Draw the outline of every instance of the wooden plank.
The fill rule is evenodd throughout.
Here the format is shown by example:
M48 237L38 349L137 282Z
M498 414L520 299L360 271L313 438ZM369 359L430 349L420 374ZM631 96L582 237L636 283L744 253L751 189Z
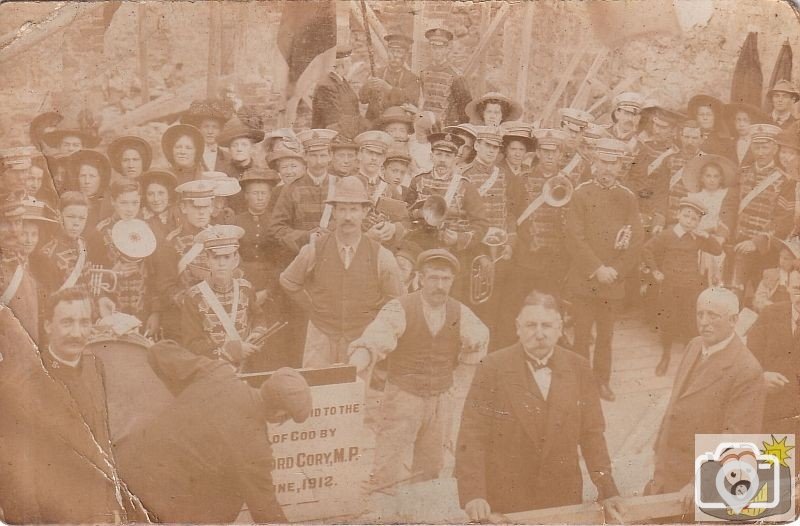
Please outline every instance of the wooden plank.
M587 110L590 113L594 113L602 104L611 99L618 94L621 93L631 87L633 83L640 79L640 74L632 73L615 86L613 90L600 98Z
M491 21L491 14L492 6L490 2L482 2L480 5L480 11L479 34L484 35L487 31ZM477 95L479 96L486 92L486 61L484 56L481 56L479 62L476 81Z
M538 126L545 126L558 101L562 97L567 85L572 78L575 71L587 49L585 46L576 51L564 72L538 120Z
M149 88L148 45L148 41L146 33L146 25L147 5L144 3L140 3L137 8L138 38L139 64L139 73L141 89L142 104L147 104L150 100Z
M207 81L206 90L206 96L209 98L216 97L218 92L221 57L221 27L222 23L221 12L221 6L219 2L209 2L209 28L208 51Z
M507 3L503 3L497 12L494 18L490 24L487 32L482 35L481 39L472 54L464 70L463 75L468 76L474 72L479 64L482 56L488 46L491 39L495 34L502 23L504 22L510 11L510 5Z
M370 6L366 3L367 11L367 16L368 24L372 32L372 37L373 49L376 54L379 61L386 62L388 54L384 38L387 32L382 24ZM357 20L362 20L362 13L360 3L356 0L351 0L350 7ZM364 28L366 33L367 28Z
M503 516L497 516L498 523L524 524L605 524L608 518L605 514L601 505L597 503L588 503L577 505L551 508L507 514ZM681 515L683 509L679 492L659 495L630 497L622 498L623 514L623 524L636 523L654 519Z
M67 2L53 11L46 19L34 24L29 24L25 30L18 31L13 39L4 44L0 50L0 63L6 62L70 25L80 17L88 14L97 9L104 8L105 4L101 2Z
M424 36L426 29L424 19L424 10L425 2L422 0L413 0L412 5L413 27L413 38L411 62L411 70L417 74L422 68L422 47L425 40Z
M528 75L530 68L530 62L531 50L533 43L532 33L535 11L535 2L526 2L525 7L524 20L522 26L522 51L520 56L519 69L519 75L517 80L516 95L516 99L521 105L523 109L523 113L522 120L525 120L527 112L525 110L526 106L528 79Z
M608 51L603 47L596 55L594 60L579 87L570 105L571 108L583 109L586 104L586 100L588 97L592 79L596 76L600 68L603 64L608 56Z

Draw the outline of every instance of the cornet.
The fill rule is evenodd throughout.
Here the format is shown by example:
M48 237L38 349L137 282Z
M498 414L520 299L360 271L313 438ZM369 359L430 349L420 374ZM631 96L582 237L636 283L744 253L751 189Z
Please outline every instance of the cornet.
M509 237L506 231L496 227L490 227L482 241L483 244L489 247L489 254L482 254L475 257L472 261L470 271L470 299L473 304L480 304L488 301L493 292L495 277L495 265L503 256L502 247L508 243Z
M110 269L106 269L98 265L92 265L88 270L90 278L89 281L89 287L91 292L94 296L98 296L104 293L110 293L116 290L117 284L117 273Z

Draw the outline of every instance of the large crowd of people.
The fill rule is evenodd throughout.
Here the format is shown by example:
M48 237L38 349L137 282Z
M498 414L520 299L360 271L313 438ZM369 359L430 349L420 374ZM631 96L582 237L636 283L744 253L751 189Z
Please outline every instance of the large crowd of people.
M261 129L242 106L221 98L195 101L154 145L135 135L115 136L104 146L90 119L45 112L31 120L29 146L0 150L0 301L4 308L0 371L2 418L0 457L15 460L1 473L0 508L8 522L110 522L149 511L151 519L187 522L227 522L235 519L244 501L258 522L282 519L269 483L269 443L252 425L309 416L301 379L285 369L353 364L367 385L382 390L371 490L391 491L409 480L437 479L443 467L446 440L454 440L460 504L470 518L581 502L578 448L610 513L621 507L605 441L602 399L611 404L615 321L627 306L637 306L646 323L660 335L663 352L654 374L667 375L674 344L688 342L656 447L651 493L682 491L691 499L694 433L796 432L800 312L800 124L795 116L800 92L789 80L780 80L767 93L768 110L698 93L683 108L668 107L632 91L614 94L609 125L577 108L561 108L558 127L547 129L522 120L522 106L502 93L471 94L467 81L447 61L452 32L438 27L427 32L432 63L417 73L406 68L412 41L404 35L387 34L388 62L356 92L347 80L351 50L337 47L336 65L315 87L311 129ZM158 418L151 433L116 450L108 438L102 362L84 349L94 326L121 316L152 343L153 368L179 396L175 410ZM231 372L284 371L259 391L240 382ZM291 391L292 407L274 408L276 388ZM14 317L39 349L31 356L14 326ZM205 468L189 473L164 468L174 464L184 470L202 453ZM736 323L743 307L758 314L751 328ZM472 385L465 400L450 400L453 385ZM219 505L218 495L227 491L242 497ZM447 434L455 420L462 420L457 440ZM255 399L271 406L266 419Z

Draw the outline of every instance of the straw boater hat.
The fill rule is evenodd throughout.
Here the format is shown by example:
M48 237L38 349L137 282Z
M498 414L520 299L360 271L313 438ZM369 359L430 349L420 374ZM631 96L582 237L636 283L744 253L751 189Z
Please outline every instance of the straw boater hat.
M89 111L83 110L75 117L64 118L58 121L52 126L48 127L42 134L42 140L49 146L53 148L58 148L63 138L69 136L75 136L81 139L83 148L95 148L100 142L100 137L98 131L99 126ZM54 116L48 114L51 122L55 120Z
M265 133L261 130L255 129L247 125L238 117L234 115L225 125L217 140L219 145L225 147L229 147L234 140L240 138L248 138L255 144L260 142L265 138Z
M522 108L520 104L506 96L498 92L489 92L467 104L465 111L469 117L471 122L476 123L483 122L483 111L488 103L498 103L501 105L503 114L503 121L511 121L518 120L522 114Z
M162 151L167 161L172 165L174 165L173 147L180 137L184 136L188 136L194 144L196 150L195 155L195 161L200 162L204 151L205 143L204 139L200 131L194 126L186 124L178 124L170 127L163 133L161 141Z
M738 169L735 163L726 157L713 154L707 154L703 153L689 161L684 167L682 179L687 189L692 193L700 191L700 177L706 165L713 163L719 165L722 171L722 186L729 188L736 184L738 175Z
M129 135L116 138L109 145L107 149L108 158L114 170L118 173L122 174L122 169L121 162L123 154L126 150L133 149L140 153L142 160L142 168L143 172L149 169L152 158L152 149L146 140L136 136Z
M117 249L125 256L132 259L141 259L152 255L156 248L156 239L155 235L146 222L140 219L118 220L112 228L111 234L112 242Z
M773 88L769 89L767 96L770 97L776 92L781 92L789 94L793 96L795 103L800 99L800 91L793 85L791 81L783 79L776 82Z
M209 119L216 120L223 127L230 117L230 113L228 108L218 101L212 100L198 100L191 103L189 109L182 114L180 120L182 124L188 124L197 127L205 120Z
M337 181L334 187L333 195L324 201L326 204L345 203L363 204L366 205L372 204L372 202L367 194L366 188L359 178L355 177L344 177Z

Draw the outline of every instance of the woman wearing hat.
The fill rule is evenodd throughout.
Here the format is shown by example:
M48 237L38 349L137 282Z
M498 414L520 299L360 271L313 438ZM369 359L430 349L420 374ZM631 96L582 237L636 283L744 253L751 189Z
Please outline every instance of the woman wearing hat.
M198 179L203 170L204 137L196 127L185 124L179 124L172 126L165 131L161 139L162 151L171 168L171 172L176 176L179 185L191 180Z
M79 150L71 155L68 159L68 165L71 179L75 181L77 188L87 199L89 203L89 214L86 231L91 232L103 217L103 208L104 198L110 181L111 167L107 158L99 152L92 150Z
M735 225L738 202L738 193L735 188L738 171L733 161L725 157L710 154L696 157L685 165L683 181L689 191L688 196L702 204L706 210L697 228L710 234L720 243L724 245ZM703 251L700 260L700 268L709 285L718 285L722 283L722 271L726 255L713 255Z
M218 139L218 144L229 150L229 158L221 164L217 171L225 172L228 176L240 179L247 170L257 167L255 154L257 145L263 141L265 135L262 130L255 129L249 126L235 115L231 120L226 123ZM245 205L242 194L238 194L229 200L232 209L237 213L244 211Z
M731 141L727 134L723 117L723 105L721 101L709 95L699 94L691 98L688 104L688 117L697 121L700 126L704 141L701 147L701 151L721 155L730 155L732 150Z
M203 100L192 102L189 109L181 115L181 123L193 126L200 131L202 138L201 158L204 171L215 171L224 164L225 156L218 143L218 138L225 124L231 116L231 108L218 100Z
M142 219L146 221L156 236L158 240L162 240L169 233L179 227L179 216L175 205L175 188L178 182L173 174L164 170L153 170L143 173L140 179L141 199L142 204L141 213Z
M109 160L114 171L121 176L130 179L136 179L149 169L152 158L152 150L149 144L142 138L135 136L123 136L112 141L107 150Z
M522 115L522 108L520 104L504 95L497 92L489 92L479 98L472 101L467 105L465 110L470 119L470 124L479 125L497 126L506 121L514 121L519 119Z
M723 116L728 129L732 133L731 147L731 151L728 157L737 162L740 167L752 163L752 155L750 152L750 125L758 123L768 123L770 118L758 108L746 103L732 103L724 106L723 112Z

